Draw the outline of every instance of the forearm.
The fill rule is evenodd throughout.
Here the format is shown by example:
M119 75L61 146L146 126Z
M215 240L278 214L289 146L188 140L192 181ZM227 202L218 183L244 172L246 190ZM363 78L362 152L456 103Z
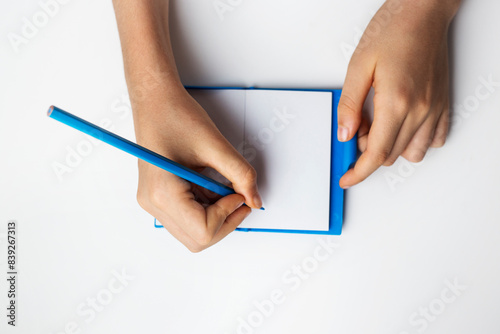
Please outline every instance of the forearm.
M161 134L165 132L164 123L167 115L171 115L177 109L176 104L186 99L187 94L181 82L177 71L171 46L168 28L168 0L113 0L122 49L125 75L133 112L133 118L137 143L154 149L162 139Z
M415 13L423 13L431 11L435 14L439 14L439 17L443 18L448 25L456 14L462 1L463 0L396 0L387 0L387 2L392 2L395 7L399 3L403 7L407 7L411 11Z
M451 21L456 14L461 4L462 0L430 0L431 2L434 1L441 9L449 19Z
M163 95L169 92L182 88L171 47L168 26L168 0L113 0L122 49L126 80L129 90L131 100L133 104L142 103L146 93L149 97L159 94Z

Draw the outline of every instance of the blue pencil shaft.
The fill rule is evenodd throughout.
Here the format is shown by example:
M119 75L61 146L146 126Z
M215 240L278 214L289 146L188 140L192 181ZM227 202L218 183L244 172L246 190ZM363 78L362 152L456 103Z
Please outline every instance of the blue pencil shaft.
M233 189L204 175L190 169L180 164L115 134L78 117L54 106L51 106L47 113L48 116L93 137L128 153L136 157L152 164L178 176L188 181L198 185L220 195L224 196L235 193Z

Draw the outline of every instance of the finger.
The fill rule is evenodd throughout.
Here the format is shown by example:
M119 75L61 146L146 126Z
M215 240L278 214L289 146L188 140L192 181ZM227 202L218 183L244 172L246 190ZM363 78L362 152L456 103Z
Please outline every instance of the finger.
M209 240L213 239L226 217L233 213L237 208L243 204L243 196L235 194L221 198L216 203L216 208L210 209L217 211L220 222L212 218L208 220L208 215L203 205L197 202L192 191L192 184L154 166L140 164L141 170L137 197L140 205L160 221L169 232L191 250L195 250L203 246L208 247Z
M201 186L194 184L192 184L192 188L191 186L192 191L195 196L195 200L203 205L207 206L212 204L216 202L218 200L224 196L215 193ZM210 177L212 176L208 175L206 176Z
M445 106L442 113L439 118L430 146L434 148L441 147L444 145L449 129L449 101L448 101Z
M365 151L361 155L353 168L346 172L339 182L339 185L343 188L347 188L356 184L364 180L383 164L387 159L392 149L404 119L396 113L388 113L387 110L391 110L391 104L380 101L375 103L374 120L368 136L367 147ZM373 101L379 101L377 98Z
M366 149L368 139L368 135L370 127L368 120L364 117L363 116L360 127L358 131L358 149L363 153Z
M185 211L183 215L179 216L178 213L171 215L167 213L160 208L156 208L152 211L158 219L169 232L189 249L194 252L200 251L216 243L233 231L249 213L251 209L242 205L243 203L243 197L237 194L233 194L222 198L214 204L202 210L198 210L199 203L192 201L195 208L194 211L188 212ZM179 206L186 208L186 205ZM197 214L202 211L202 215Z
M422 161L430 145L434 135L438 120L441 115L427 118L417 131L404 150L401 155L407 160L411 162L418 162Z
M337 136L339 141L344 142L350 140L358 130L362 117L362 110L365 100L373 81L373 66L371 66L359 56L353 56L350 62L342 92L337 110L338 116L338 131Z
M391 166L403 152L409 144L415 135L418 130L426 120L425 116L420 116L416 113L409 113L405 119L401 127L393 147L389 156L383 165L386 166Z
M169 217L163 213L158 213L155 215L153 215L162 226L174 237L185 246L192 252L198 252L206 248L201 246L191 237L178 225L174 222L172 218ZM153 211L148 211L151 213Z
M244 197L238 194L233 194L224 197L218 200L218 201L206 208L206 212L207 226L209 230L209 235L210 241L214 237L228 217L229 216L243 205L244 201Z
M170 233L178 240L183 244L192 252L199 252L219 242L238 227L246 217L251 214L251 209L246 206L242 206L229 215L226 219L221 226L219 230L208 244L202 245L198 243L192 238L183 231L177 224L173 224L165 223L161 222L166 229Z
M180 220L178 209L180 207L185 208L185 202L192 203L197 213L196 221L205 221L205 213L202 205L194 201L194 195L191 191L192 185L188 182L170 173L155 166L144 164L139 175L139 183L137 197L138 202L142 208L157 218L168 231L177 239L191 250L196 248L198 244L182 227L182 225L177 224Z
M224 197L206 208L192 198L180 198L175 206L175 210L170 215L176 224L198 244L202 246L208 245L216 234L227 217L244 203L244 197L238 194L233 194Z
M226 143L213 147L208 155L209 158L207 164L219 172L231 182L235 192L244 196L245 202L248 205L253 208L258 209L262 207L262 200L257 188L257 174L255 170L241 154L236 151L229 143L225 144Z
M212 245L218 242L224 238L230 233L236 229L242 222L250 214L252 210L247 206L242 206L236 210L227 217L225 221L222 225L210 244Z

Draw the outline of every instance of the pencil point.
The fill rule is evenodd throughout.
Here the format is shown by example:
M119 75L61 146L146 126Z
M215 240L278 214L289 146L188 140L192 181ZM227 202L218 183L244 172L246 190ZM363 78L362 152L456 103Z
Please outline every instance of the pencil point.
M261 207L260 210L265 210L265 208L263 207Z

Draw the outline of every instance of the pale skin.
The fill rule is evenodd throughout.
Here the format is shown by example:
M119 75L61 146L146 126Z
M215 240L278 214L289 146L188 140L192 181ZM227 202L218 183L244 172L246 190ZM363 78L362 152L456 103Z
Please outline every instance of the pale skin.
M350 62L338 109L339 137L341 141L350 140L358 131L358 145L362 153L353 169L349 170L340 180L340 187L347 188L361 182L381 166L391 166L400 155L412 162L418 162L422 160L429 147L441 147L445 143L449 121L449 82L447 38L449 24L459 8L460 0L429 0L425 1L403 0L386 1L369 24ZM374 119L371 126L362 117L362 108L371 86L374 88ZM385 21L389 15L389 21L383 28L378 30L373 26Z
M188 167L200 171L207 167L215 169L231 182L236 194L214 199L208 204L199 202L200 189L160 168L138 160L139 180L137 198L141 207L158 219L172 235L193 252L198 252L220 241L231 232L255 209L262 207L262 200L257 188L257 175L254 169L229 143L221 134L203 109L185 90L178 75L171 47L168 26L168 0L113 0L123 53L126 78L132 104L136 137L139 144ZM400 155L411 161L420 161L429 147L438 147L444 144L448 128L449 102L447 33L449 24L458 9L459 0L434 0L420 1L400 0L401 8L377 34L367 35L368 30L388 3L375 15L350 62L338 111L339 141L349 140L358 132L361 155L354 168L348 171L340 181L340 186L346 188L361 182L382 165L391 165ZM371 86L375 89L373 125L362 120L362 107Z

